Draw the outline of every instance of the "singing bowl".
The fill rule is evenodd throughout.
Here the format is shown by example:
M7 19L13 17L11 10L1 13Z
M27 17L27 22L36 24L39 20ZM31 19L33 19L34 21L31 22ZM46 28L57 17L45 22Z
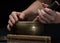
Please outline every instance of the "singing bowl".
M41 33L43 29L43 24L42 24L38 22L26 21L18 21L13 28L13 32L14 30L15 34L24 35L37 35L41 34Z

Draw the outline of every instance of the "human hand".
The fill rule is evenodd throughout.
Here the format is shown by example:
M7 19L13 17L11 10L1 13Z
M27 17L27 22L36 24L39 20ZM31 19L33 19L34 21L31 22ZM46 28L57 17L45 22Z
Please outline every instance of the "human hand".
M60 12L55 11L49 8L50 6L44 3L41 4L44 6L44 9L38 10L38 12L39 16L36 17L40 19L38 20L43 23L47 23L45 24L50 23L56 23L54 24L60 23Z
M24 14L21 12L14 12L16 11L12 12L9 16L9 20L8 23L7 28L10 32L11 28L11 26L12 28L14 24L19 20L23 20L24 18Z
M56 17L58 17L56 12L48 8L43 8L45 9L38 10L39 17L39 21L42 23L48 24L47 23L49 24L50 23L55 23Z

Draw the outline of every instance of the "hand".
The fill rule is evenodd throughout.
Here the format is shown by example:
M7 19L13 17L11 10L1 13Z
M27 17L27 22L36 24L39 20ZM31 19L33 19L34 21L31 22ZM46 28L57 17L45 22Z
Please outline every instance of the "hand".
M39 17L39 21L46 24L49 23L55 23L56 17L58 17L56 12L48 8L43 8L45 9L38 10Z
M12 28L14 24L19 20L23 20L24 18L24 14L21 12L14 12L16 11L12 12L9 16L9 19L7 27L8 30L11 30L11 26Z
M42 10L38 9L38 14L40 14L36 17L35 21L37 19L42 23L48 24L51 23L60 23L60 12L53 11L53 10L48 8L49 6L49 5L42 3L42 4L44 7L44 9L40 9Z
M38 20L42 23L46 23L44 24L51 23L58 23L54 21L57 21L54 19L57 19L58 14L54 11L48 8L49 6L50 8L50 6L44 3L42 3L42 4L44 8L45 9L40 9L42 10L38 9L38 14L40 14L36 17L35 21L38 17Z

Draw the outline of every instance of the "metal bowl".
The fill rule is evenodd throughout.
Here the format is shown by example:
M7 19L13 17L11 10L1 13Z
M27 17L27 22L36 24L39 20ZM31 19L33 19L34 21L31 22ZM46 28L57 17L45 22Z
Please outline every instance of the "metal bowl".
M41 34L41 33L43 29L43 24L42 24L38 22L26 21L20 21L16 23L12 30L15 34L24 35L37 35Z

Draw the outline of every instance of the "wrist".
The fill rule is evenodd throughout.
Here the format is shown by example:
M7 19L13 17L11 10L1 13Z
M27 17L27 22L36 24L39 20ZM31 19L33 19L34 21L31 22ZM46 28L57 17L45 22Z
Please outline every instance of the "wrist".
M34 19L37 15L38 14L34 12L29 10L30 11L25 11L27 10L21 12L25 14L25 19L29 20L29 21Z

